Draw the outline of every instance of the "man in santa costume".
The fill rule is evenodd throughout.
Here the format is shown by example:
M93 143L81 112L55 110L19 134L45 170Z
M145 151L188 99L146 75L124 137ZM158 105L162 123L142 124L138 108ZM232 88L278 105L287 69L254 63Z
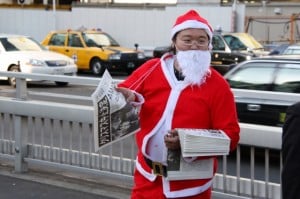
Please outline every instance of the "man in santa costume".
M202 17L195 10L191 10L178 17L171 31L172 49L160 58L155 58L146 62L136 70L123 82L119 84L117 90L123 93L127 100L132 102L133 106L139 106L140 130L136 135L136 139L138 150L133 188L131 198L136 199L199 198L211 199L212 180L217 168L217 157L188 157L183 160L189 163L198 160L212 158L211 165L214 173L209 177L196 176L197 179L169 180L167 176L167 149L180 150L180 142L176 128L213 129L223 130L230 137L230 150L234 150L239 140L239 128L234 98L229 86L220 74L210 67L211 56L210 52L213 31L207 20Z

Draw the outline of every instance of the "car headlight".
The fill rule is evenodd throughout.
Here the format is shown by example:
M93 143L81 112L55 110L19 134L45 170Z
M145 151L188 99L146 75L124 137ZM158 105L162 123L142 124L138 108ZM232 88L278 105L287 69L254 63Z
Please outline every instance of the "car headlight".
M246 60L251 60L252 58L252 56L248 55L246 56Z
M72 59L68 59L70 60L67 60L67 65L74 65L75 63L76 62Z
M28 63L26 64L33 66L45 66L45 62L41 60L34 59L30 59Z
M111 54L109 57L110 60L120 60L121 58L121 54L119 53L115 53L117 54Z
M145 54L143 52L139 52L138 55L138 59L144 59L145 58Z

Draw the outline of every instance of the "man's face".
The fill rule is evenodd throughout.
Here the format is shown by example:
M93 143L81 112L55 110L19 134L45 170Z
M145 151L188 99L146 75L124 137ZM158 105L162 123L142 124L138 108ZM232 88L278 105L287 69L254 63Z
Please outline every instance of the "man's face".
M184 30L183 30L178 33L174 41L175 46L177 51L196 50L209 50L209 39L207 34L205 30L203 29L192 28Z
M174 40L176 51L176 55L174 65L177 69L177 70L181 71L184 77L184 81L194 85L200 85L206 81L206 76L210 73L209 66L210 68L211 55L209 51L209 37L204 29L187 29L178 33Z

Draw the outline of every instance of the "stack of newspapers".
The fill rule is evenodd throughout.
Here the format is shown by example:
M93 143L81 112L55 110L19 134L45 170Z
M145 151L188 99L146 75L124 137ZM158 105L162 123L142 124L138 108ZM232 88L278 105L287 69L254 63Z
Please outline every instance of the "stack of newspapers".
M224 132L220 130L204 129L188 129L180 128L175 130L179 131L178 132L180 141L182 157L208 156L225 155L229 154L230 143L230 139Z
M204 179L213 178L213 166L214 162L212 157L195 158L190 157L209 156L226 155L229 153L230 143L230 139L224 132L220 130L204 129L186 129L180 128L175 130L177 130L179 135L181 150L168 150L167 163L167 178L170 180L181 180Z

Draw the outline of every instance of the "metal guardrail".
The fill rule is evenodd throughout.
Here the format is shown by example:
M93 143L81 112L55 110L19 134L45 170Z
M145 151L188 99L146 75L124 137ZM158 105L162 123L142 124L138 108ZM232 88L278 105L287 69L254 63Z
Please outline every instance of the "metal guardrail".
M72 84L91 85L96 86L99 82L99 78L56 76L36 74L29 74L9 72L0 72L0 76L8 76L17 78L16 94L14 98L1 96L1 89L0 93L0 163L2 159L14 161L15 172L27 172L29 164L46 165L56 167L70 171L93 174L107 178L116 179L120 182L126 182L127 186L132 186L132 179L136 150L133 137L129 137L119 142L105 148L96 153L93 151L93 107L88 106L27 99L27 95L26 78L38 80L59 81L69 82ZM234 195L245 196L253 198L270 198L274 199L281 198L280 183L271 181L269 176L271 163L269 163L270 155L269 150L278 150L280 154L280 161L281 163L281 128L258 125L245 124L241 123L241 138L236 153L236 165L229 165L227 156L220 158L222 164L219 165L220 169L215 177L213 185L214 190ZM255 177L255 149L263 149L265 162L264 171L265 175L264 180L257 180ZM241 177L241 159L244 157L240 148L244 146L250 147L249 178ZM56 94L51 95L71 99L76 97L72 95ZM228 169L235 166L235 175L230 174ZM77 99L86 100L91 100L91 97L77 97ZM47 92L42 94L47 96ZM280 171L282 167L280 162Z

